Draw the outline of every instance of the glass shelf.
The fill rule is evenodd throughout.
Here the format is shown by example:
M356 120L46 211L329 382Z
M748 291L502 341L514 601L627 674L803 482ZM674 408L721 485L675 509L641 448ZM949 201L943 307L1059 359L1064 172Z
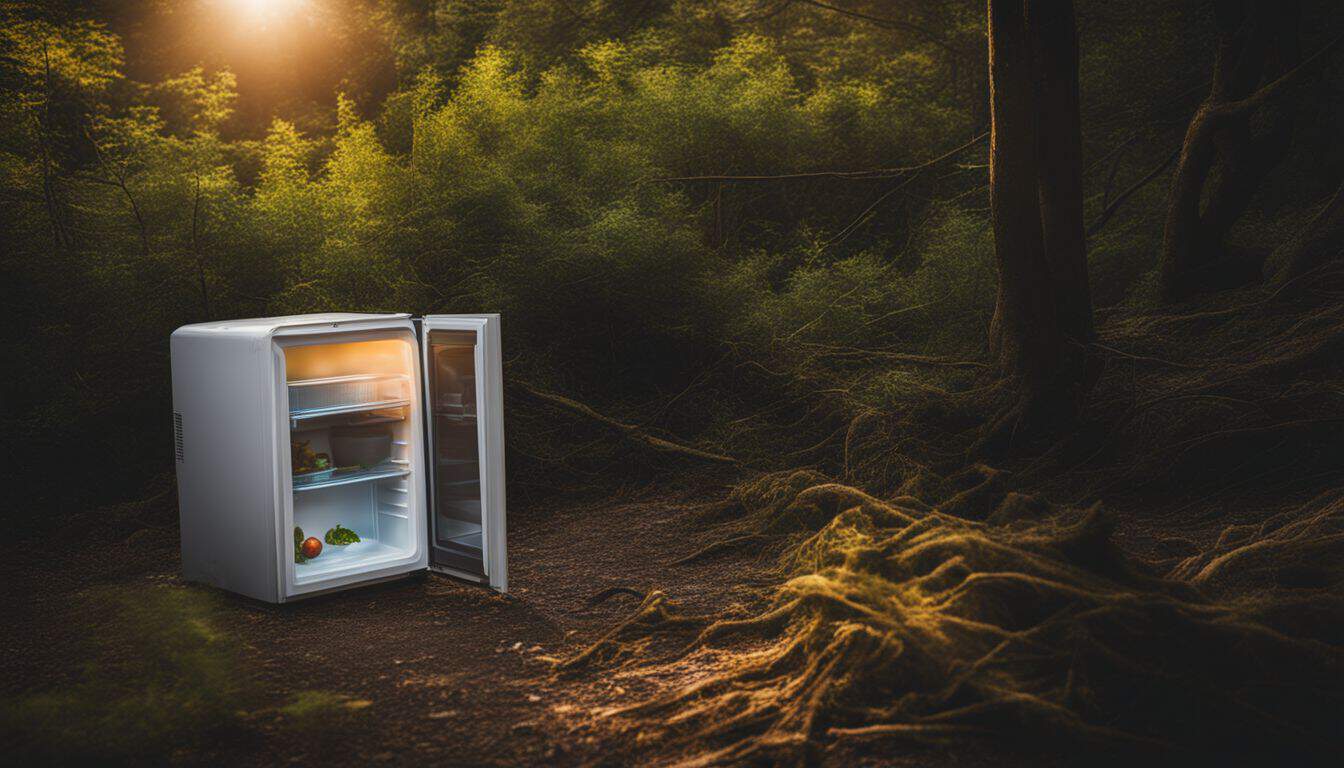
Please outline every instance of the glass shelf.
M291 429L300 421L332 416L398 408L410 405L409 378L402 374L362 374L355 375L288 381Z
M376 481L386 479L406 476L410 474L409 465L392 462L365 469L337 471L328 479L314 482L307 484L293 486L293 491L297 493L350 484Z
M291 430L297 430L302 422L333 416L346 415L352 415L377 411L403 408L410 405L410 400L401 399L384 401L332 406L290 411ZM374 417L362 420L359 423L377 423L402 420L402 416L390 417Z

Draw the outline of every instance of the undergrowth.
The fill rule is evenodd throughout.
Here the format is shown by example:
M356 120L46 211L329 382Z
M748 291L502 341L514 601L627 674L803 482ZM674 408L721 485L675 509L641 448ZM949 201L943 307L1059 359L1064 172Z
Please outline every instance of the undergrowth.
M972 370L902 406L880 409L847 393L831 402L849 419L833 474L808 468L761 474L741 484L699 520L712 540L687 561L748 548L778 556L782 578L763 608L689 614L666 592L652 592L636 612L591 646L557 665L568 676L601 667L608 677L662 681L635 700L601 711L590 727L633 733L665 760L693 764L804 763L880 745L941 743L972 737L1096 760L1180 762L1267 760L1328 763L1344 749L1344 497L1330 481L1340 475L1344 343L1344 270L1337 263L1287 287L1257 287L1206 298L1175 309L1116 309L1101 323L1097 352L1106 356L1106 372L1078 429L1044 454L999 467L968 461L965 451L978 420L997 394ZM1213 544L1175 557L1140 558L1121 549L1100 501L1120 492L1148 516L1198 501L1202 525L1223 527ZM1256 515L1241 498L1257 498Z
M102 588L84 595L75 620L90 628L75 682L18 698L3 707L3 722L9 749L35 760L75 763L90 759L111 760L170 754L174 749L198 743L206 735L239 727L241 711L252 701L253 692L246 675L240 673L237 644L214 624L212 602L198 592L166 587L132 590Z
M212 596L197 590L163 586L136 587L102 587L85 592L70 608L67 619L86 640L75 651L79 657L69 681L49 680L40 688L0 705L0 728L7 751L0 763L81 765L161 762L182 750L222 748L253 743L269 724L300 737L323 736L306 742L319 749L340 744L342 735L357 723L370 701L324 690L300 690L278 707L265 706L239 642L219 625L220 607Z

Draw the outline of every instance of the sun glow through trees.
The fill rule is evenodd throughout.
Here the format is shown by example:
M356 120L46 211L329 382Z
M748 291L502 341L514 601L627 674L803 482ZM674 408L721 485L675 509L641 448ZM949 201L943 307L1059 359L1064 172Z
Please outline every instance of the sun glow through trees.
M232 6L240 22L254 28L271 29L289 20L308 5L308 0L221 0L224 5Z

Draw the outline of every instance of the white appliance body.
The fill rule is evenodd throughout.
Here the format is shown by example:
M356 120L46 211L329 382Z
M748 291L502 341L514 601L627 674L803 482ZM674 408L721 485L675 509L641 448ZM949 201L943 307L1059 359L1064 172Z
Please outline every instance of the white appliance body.
M335 313L196 324L177 329L170 340L183 573L186 578L268 602L280 602L395 578L430 568L503 591L507 588L500 337L498 315L412 317L406 314ZM338 467L329 472L295 474L291 459L292 442L339 458L334 446L341 430L371 429L389 434L390 455L378 464ZM357 531L362 541L347 545L324 543L321 555L300 562L295 553L295 526L319 540L337 523Z

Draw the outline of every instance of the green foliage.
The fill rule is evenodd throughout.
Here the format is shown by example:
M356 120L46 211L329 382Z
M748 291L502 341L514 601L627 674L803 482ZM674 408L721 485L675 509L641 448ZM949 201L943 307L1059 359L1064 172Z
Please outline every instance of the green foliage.
M242 71L191 66L141 85L123 77L121 42L98 23L15 15L0 35L7 57L0 64L0 176L10 194L0 275L16 321L3 343L6 356L27 361L6 384L5 431L24 443L54 447L21 452L37 465L63 462L74 444L82 466L100 465L98 436L161 420L167 400L165 339L175 326L200 320L330 310L503 313L511 375L574 392L608 410L629 415L687 391L662 427L700 431L738 404L776 395L761 388L842 392L850 407L877 407L919 382L863 356L897 348L916 354L972 357L981 353L994 293L982 150L968 151L932 170L855 179L823 173L916 166L984 130L983 12L940 1L910 8L911 30L867 25L825 9L794 4L764 14L758 3L669 0L632 9L602 0L441 2L382 2L350 39L376 33L399 63L398 86L379 103L367 90L370 62L352 63L350 88L292 119L250 115L257 139L234 135L248 95ZM1191 63L1181 38L1189 12L1148 5L1155 25L1132 31L1112 19L1115 9L1080 7L1081 15L1110 21L1083 50L1085 80L1108 85L1083 91L1088 157L1101 157L1148 118L1112 63L1142 42L1164 61ZM1147 186L1089 243L1094 289L1101 305L1126 301L1152 264L1164 184ZM1176 140L1153 133L1124 146L1108 194L1089 189L1090 215ZM156 466L167 454L168 430L137 428L135 455ZM98 486L113 494L137 472L118 471Z
M894 345L916 352L974 357L980 349L993 305L995 285L992 256L992 234L984 217L953 206L934 206L903 252L894 259L874 249L829 262L825 243L809 242L783 257L760 253L739 263L732 279L735 294L760 296L736 328L739 342L762 356L773 356L777 363L789 365L795 377L812 379L836 357L850 360ZM885 390L888 376L908 377L910 372L874 371L861 369L849 393L861 396L865 389ZM873 405L890 405L888 397L879 395ZM780 289L770 287L783 275ZM917 378L929 378L924 371Z
M237 98L237 79L229 70L221 70L208 77L201 67L197 66L177 76L166 79L159 86L159 90L177 104L180 113L179 122L190 132L217 132L233 113L233 105Z
M501 311L518 376L583 390L600 401L640 401L680 387L730 345L769 358L790 355L771 344L822 314L796 338L819 344L850 324L888 315L912 301L898 290L910 266L893 255L890 243L918 240L911 202L892 207L899 215L852 220L880 191L867 183L761 187L668 183L662 177L708 173L779 173L917 161L946 134L969 130L953 103L905 88L939 69L937 57L914 49L868 75L768 31L689 39L688 10L675 3L635 22L629 36L581 35L570 56L553 57L489 9L440 2L428 18L386 7L382 21L416 72L374 115L338 94L330 132L318 135L278 118L259 142L225 137L239 88L231 72L194 67L144 88L107 88L121 79L118 42L95 24L17 30L30 53L43 33L60 37L71 80L102 93L66 133L37 130L26 149L4 158L6 172L29 196L9 274L25 275L54 248L62 270L40 269L54 283L38 305L70 306L64 327L32 333L17 346L86 351L13 384L21 403L67 405L17 430L49 431L55 419L73 439L93 419L125 420L163 398L164 358L149 355L176 326L205 319L332 310ZM850 341L884 345L910 329L879 321ZM81 158L42 170L42 143L75 147ZM86 381L78 395L52 382ZM617 12L598 3L587 10L597 16ZM23 102L5 104L22 121Z
M42 19L26 19L6 11L0 18L0 46L13 61L18 70L32 83L32 88L47 87L52 79L67 86L92 94L102 91L121 77L123 52L120 40L101 23L83 19L59 25Z
M88 626L89 645L75 683L17 698L3 708L3 721L10 749L40 760L112 759L165 754L177 747L192 744L207 731L237 724L240 711L250 701L250 684L239 665L238 647L215 626L215 607L201 593L176 588L154 587L137 589L103 589L89 595L75 615Z

